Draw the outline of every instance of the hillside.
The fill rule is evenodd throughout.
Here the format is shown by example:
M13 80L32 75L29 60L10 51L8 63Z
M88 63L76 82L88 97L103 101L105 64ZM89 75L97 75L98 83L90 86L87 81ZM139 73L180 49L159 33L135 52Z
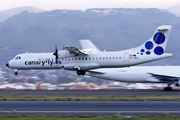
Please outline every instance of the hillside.
M9 18L13 16L21 13L27 11L25 12L34 13L39 13L45 11L35 7L20 7L18 8L14 8L6 10L0 11L0 22L2 22Z
M31 52L49 52L54 51L54 46L56 42L60 50L63 45L69 45L73 46L80 47L78 40L81 39L89 39L93 42L102 50L121 50L130 48L138 46L144 42L151 37L155 30L159 25L168 24L173 25L173 30L172 30L168 46L167 47L167 51L174 54L173 58L170 58L156 62L149 63L149 65L153 64L174 65L180 64L178 55L180 42L179 37L180 39L180 18L169 12L164 11L157 9L127 9L121 8L117 9L90 9L85 11L63 10L56 10L48 12L34 13L24 12L20 14L16 15L1 23L0 24L0 33L1 39L0 50L2 54L0 55L1 59L0 64L4 64L11 58L16 54L28 51Z
M169 8L168 7L168 11L173 13L178 17L180 17L180 4L173 6Z

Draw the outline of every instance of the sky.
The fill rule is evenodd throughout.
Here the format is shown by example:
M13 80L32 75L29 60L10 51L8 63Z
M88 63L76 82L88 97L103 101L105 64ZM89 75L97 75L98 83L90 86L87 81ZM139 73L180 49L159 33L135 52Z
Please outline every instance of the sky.
M28 6L33 6L44 10L63 9L73 9L78 10L76 9L84 10L90 8L153 8L166 9L175 5L180 4L180 0L0 0L0 10L4 10L12 8Z

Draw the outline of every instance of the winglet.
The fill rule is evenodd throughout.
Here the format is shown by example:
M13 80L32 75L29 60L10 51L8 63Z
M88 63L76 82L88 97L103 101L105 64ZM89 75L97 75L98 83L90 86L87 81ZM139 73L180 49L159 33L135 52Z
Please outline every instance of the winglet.
M89 40L79 40L81 45L82 49L94 49L96 51L100 52L100 50Z

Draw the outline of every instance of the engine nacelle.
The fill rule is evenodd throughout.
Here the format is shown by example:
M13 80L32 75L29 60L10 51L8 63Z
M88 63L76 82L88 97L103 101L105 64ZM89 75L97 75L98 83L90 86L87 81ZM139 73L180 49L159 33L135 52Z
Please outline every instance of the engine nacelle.
M72 57L75 55L68 53L70 52L66 50L62 50L58 52L58 56L61 58Z
M176 82L175 86L180 86L180 78L177 83Z

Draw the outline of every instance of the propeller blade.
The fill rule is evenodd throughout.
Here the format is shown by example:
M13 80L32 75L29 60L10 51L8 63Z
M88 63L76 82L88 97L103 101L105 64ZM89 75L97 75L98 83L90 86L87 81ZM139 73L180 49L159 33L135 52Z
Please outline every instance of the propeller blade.
M55 52L52 54L56 56L55 57L56 61L58 61L58 52L57 45L55 45Z

